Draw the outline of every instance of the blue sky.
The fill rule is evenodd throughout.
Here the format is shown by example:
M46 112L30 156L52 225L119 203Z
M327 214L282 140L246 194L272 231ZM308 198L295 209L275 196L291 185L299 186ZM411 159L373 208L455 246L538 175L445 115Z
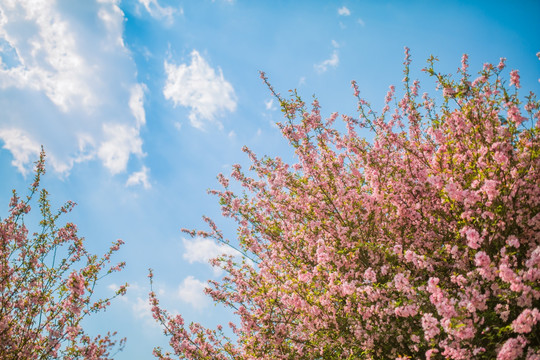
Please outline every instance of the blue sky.
M31 166L42 143L47 153L47 175L44 182L56 206L70 199L79 204L65 220L76 222L91 251L103 253L111 242L121 237L126 243L115 259L128 261L124 272L102 280L101 294L109 294L117 283L131 283L127 296L116 301L107 312L87 321L93 331L116 330L129 341L118 359L150 359L153 346L168 342L151 318L147 305L147 268L155 269L156 289L169 309L210 326L231 319L231 314L202 296L205 280L219 278L221 274L206 263L209 255L229 250L207 241L186 239L179 228L205 228L201 215L213 217L229 238L234 239L236 226L221 217L217 199L205 191L217 187L216 174L229 174L233 163L248 164L241 146L246 145L259 154L294 159L274 123L282 118L276 102L260 79L258 71L266 71L275 89L283 94L294 88L308 101L315 93L326 116L335 111L355 116L356 105L349 82L356 79L362 95L378 109L390 84L400 87L404 45L412 48L412 76L421 80L421 92L435 93L432 82L420 71L431 54L439 57L439 71L452 74L460 65L461 54L469 53L472 72L479 70L484 62L498 63L500 57L507 57L508 68L520 70L524 92L540 90L540 62L535 55L540 49L539 1L341 1L111 0L0 0L0 190L1 216L5 216L12 188L24 193L31 179Z

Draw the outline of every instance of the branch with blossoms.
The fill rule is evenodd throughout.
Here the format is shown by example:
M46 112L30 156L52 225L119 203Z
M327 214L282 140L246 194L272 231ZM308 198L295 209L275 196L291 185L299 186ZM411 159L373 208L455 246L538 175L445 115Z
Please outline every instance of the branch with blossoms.
M84 246L84 239L78 236L76 225L71 223L58 227L59 217L70 211L76 205L69 201L54 214L51 210L47 191L39 188L41 177L45 172L45 154L43 149L36 164L34 181L25 200L21 200L14 190L10 205L9 217L0 220L0 359L108 359L123 348L125 340L112 340L116 333L89 337L80 323L84 318L105 309L114 298L125 294L127 284L120 287L113 296L97 300L93 299L94 289L98 281L108 274L119 271L125 266L124 261L111 267L110 258L124 242L117 240L102 257L89 253ZM39 231L30 235L24 217L30 212L32 200L36 194L40 194L38 202L42 219L39 224Z

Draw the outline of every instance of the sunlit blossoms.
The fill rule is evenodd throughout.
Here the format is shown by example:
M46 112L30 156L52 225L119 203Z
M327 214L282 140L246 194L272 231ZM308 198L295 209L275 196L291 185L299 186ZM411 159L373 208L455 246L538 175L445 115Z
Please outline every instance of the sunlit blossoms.
M337 113L324 120L316 99L310 109L294 92L288 101L276 94L287 120L279 126L296 153L297 162L289 165L279 158L260 158L245 148L253 164L247 173L235 165L231 176L246 189L243 195L231 191L227 177L218 176L224 190L212 192L219 195L224 215L238 222L238 241L244 259L225 256L213 261L227 272L221 282L210 281L207 293L217 302L229 307L239 316L236 324L230 323L230 331L204 329L200 324L185 325L182 316L173 316L160 307L156 294L149 294L155 318L161 323L170 339L172 354L158 348L154 352L158 358L221 359L540 359L540 111L540 105L534 94L519 98L520 77L516 69L506 73L505 58L496 66L487 63L475 79L468 72L467 56L463 57L456 79L436 72L433 57L424 72L435 78L442 93L434 97L419 95L420 83L409 78L410 55L407 49L403 96L398 99L392 86L380 115L373 111L353 81L353 90L358 99L358 117L342 116L343 124L335 125ZM210 232L187 231L194 236L205 236L229 243L209 218Z
M42 152L36 168L35 180L30 189L30 193L23 201L14 192L10 205L9 217L0 220L0 358L13 360L26 359L109 359L115 354L110 351L122 349L124 341L117 342L110 333L91 337L84 330L81 322L85 317L105 309L114 297L125 294L126 285L120 287L113 297L97 300L92 297L98 280L109 273L120 270L124 263L109 267L110 257L124 243L119 239L102 258L88 252L84 247L84 239L78 236L76 225L68 223L62 227L58 226L59 216L72 210L74 203L69 202L56 213L51 212L47 191L39 188L41 176L44 172L44 153ZM31 236L24 216L29 213L32 199L38 193L42 219Z

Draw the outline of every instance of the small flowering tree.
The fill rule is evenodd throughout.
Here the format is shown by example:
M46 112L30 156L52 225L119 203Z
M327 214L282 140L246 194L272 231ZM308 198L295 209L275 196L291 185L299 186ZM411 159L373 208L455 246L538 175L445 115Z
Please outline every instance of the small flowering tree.
M276 93L287 121L279 126L297 154L298 162L290 166L278 158L259 158L247 149L255 177L247 176L237 164L231 176L245 187L244 195L231 192L228 178L218 176L224 190L212 192L219 195L224 215L238 222L238 241L245 256L241 259L224 256L212 261L227 272L221 282L210 281L207 292L214 300L235 310L240 322L231 325L233 339L220 327L212 331L195 323L186 328L182 316L173 316L160 307L156 294L149 294L155 318L163 325L174 354L155 349L158 358L229 359L540 359L540 105L533 94L519 98L520 79L517 71L511 71L509 83L504 77L505 59L496 66L485 64L478 77L472 80L465 55L457 79L435 72L433 56L424 72L434 77L443 91L439 106L426 94L419 96L420 83L409 79L410 57L406 50L404 96L396 100L394 87L390 87L383 110L377 115L359 95L358 86L353 82L359 113L358 118L342 116L346 129L343 133L333 128L337 113L323 121L317 100L309 111L297 95L286 101ZM205 236L228 243L210 219L211 232L186 231L192 235ZM373 141L360 138L358 129L371 129Z
M108 252L101 257L89 253L84 247L84 239L78 236L76 225L69 223L62 227L57 226L60 215L69 212L75 203L69 202L56 213L51 212L47 191L40 188L40 179L44 172L44 154L42 150L35 172L35 179L25 200L21 200L14 191L8 217L0 220L0 358L4 360L33 359L109 359L110 351L115 349L116 341L111 338L116 334L99 335L93 338L86 334L81 325L81 321L91 314L105 309L114 297L125 294L126 285L122 286L113 297L95 301L91 299L97 282L104 276L125 267L123 263L107 268L112 254L117 251L123 242L119 240L113 244ZM42 219L39 224L39 231L30 236L24 220L30 209L30 202L38 192ZM124 339L119 342L119 349L123 348Z

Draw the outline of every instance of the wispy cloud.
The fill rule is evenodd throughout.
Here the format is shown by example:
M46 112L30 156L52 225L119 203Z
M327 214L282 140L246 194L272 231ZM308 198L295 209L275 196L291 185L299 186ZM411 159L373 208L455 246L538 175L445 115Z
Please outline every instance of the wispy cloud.
M139 3L143 5L148 13L154 18L159 20L164 19L168 24L172 24L174 20L174 15L178 13L179 14L183 14L183 8L178 8L176 9L172 7L168 6L164 6L164 7L159 4L157 0L139 0Z
M152 309L148 298L148 294L150 291L149 287L145 286L141 286L136 282L129 284L128 290L126 294L118 298L118 301L122 302L123 306L131 310L134 318L143 322L145 331L159 330L161 333L161 328L157 321L153 318ZM109 291L115 292L119 289L119 285L113 283L108 286ZM166 295L168 295L162 288L157 291L159 297L162 298ZM177 298L176 294L173 294L172 299L176 299ZM169 295L167 300L172 297Z
M327 71L329 67L336 67L339 63L339 58L337 50L334 50L331 55L330 58L325 60L318 64L314 65L315 70L319 73L323 73Z
M30 163L39 156L40 149L40 145L36 142L28 138L28 136L19 129L13 128L6 129L0 129L0 138L5 142L3 147L12 153L14 158L12 161L12 165L16 167L24 175L26 175L29 169L27 169L26 164Z
M150 189L151 185L149 181L149 169L145 166L143 166L141 170L137 172L132 173L129 177L126 183L126 186L132 186L141 185L146 189Z
M43 144L48 155L49 163L56 172L66 175L76 163L97 158L113 173L123 172L131 155L142 156L142 141L139 134L140 127L145 123L143 100L144 85L136 83L135 66L123 41L124 15L114 0L99 0L92 4L94 11L81 13L63 3L49 1L39 2L22 0L0 2L0 38L2 58L5 52L9 61L0 63L0 140L13 156L13 164L24 174L37 156L39 146Z
M347 16L351 15L351 13L349 9L345 6L341 6L343 7L338 8L338 14L341 16Z
M191 62L189 65L185 64L175 65L165 61L164 65L167 78L163 91L165 98L173 101L175 106L179 105L191 108L189 119L192 126L203 130L205 121L215 121L216 116L224 111L234 112L236 108L236 96L233 87L224 77L220 67L216 72L196 50L193 50L191 54Z
M147 89L145 84L136 84L130 89L129 107L133 116L136 120L137 127L144 126L146 123L146 117L144 107L144 93Z
M264 100L266 110L276 110L276 107L274 105L274 99L270 99L265 101Z

